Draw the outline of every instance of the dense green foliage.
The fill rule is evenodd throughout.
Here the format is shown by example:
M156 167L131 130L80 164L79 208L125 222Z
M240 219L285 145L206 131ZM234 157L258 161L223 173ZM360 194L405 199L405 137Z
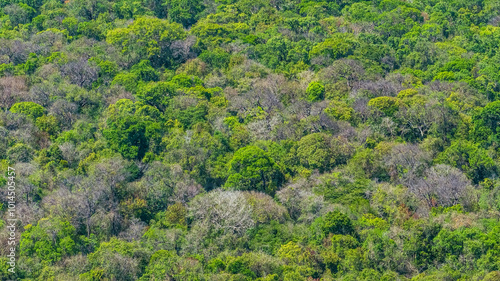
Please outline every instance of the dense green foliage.
M225 280L295 281L308 280L500 280L500 0L275 0L271 1L227 0L0 0L0 244L0 280ZM7 272L8 167L16 169L17 259L15 275Z

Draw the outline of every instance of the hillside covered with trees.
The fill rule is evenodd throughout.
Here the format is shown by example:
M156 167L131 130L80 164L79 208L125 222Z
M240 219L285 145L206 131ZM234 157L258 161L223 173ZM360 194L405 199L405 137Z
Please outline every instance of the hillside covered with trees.
M0 280L120 281L137 280L275 281L382 280L500 280L500 0L126 0L0 0ZM16 181L16 273L9 273L9 188ZM15 168L15 179L7 172Z

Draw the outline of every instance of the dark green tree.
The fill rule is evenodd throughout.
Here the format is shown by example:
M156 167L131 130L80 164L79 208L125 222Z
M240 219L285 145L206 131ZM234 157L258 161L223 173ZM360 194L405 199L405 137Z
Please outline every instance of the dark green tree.
M139 103L135 103L127 99L123 99L109 106L108 111L108 116L105 126L102 131L108 142L111 148L122 154L122 156L128 159L142 159L149 150L154 148L159 144L161 135L161 128L160 124L156 122L160 115L158 109L150 106Z
M247 190L255 190L268 193L273 195L276 190L284 181L284 176L279 167L267 152L256 146L247 146L236 151L232 159L229 163L229 176L225 184L226 189Z

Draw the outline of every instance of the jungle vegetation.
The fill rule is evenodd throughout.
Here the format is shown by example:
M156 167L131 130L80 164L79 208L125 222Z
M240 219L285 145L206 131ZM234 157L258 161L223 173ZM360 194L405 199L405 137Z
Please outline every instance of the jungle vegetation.
M110 0L0 0L0 279L25 280L143 281L156 280L270 281L335 280L500 280L500 0ZM8 166L16 170L18 258L15 275L7 273L7 204Z

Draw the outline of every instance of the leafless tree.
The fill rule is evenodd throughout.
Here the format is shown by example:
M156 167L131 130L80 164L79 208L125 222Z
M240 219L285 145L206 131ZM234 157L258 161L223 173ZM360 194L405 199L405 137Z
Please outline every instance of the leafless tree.
M387 55L381 58L381 64L386 65L389 69L391 71L395 68L396 64L396 60L394 56L390 55Z
M143 222L136 218L133 218L128 224L127 229L126 227L125 231L121 232L118 236L128 242L136 241L140 240L144 232L147 225Z
M106 275L114 278L106 278L112 280L121 280L126 281L133 280L137 280L139 272L139 259L124 255L116 251L106 250L99 254L101 255L99 262L99 267L102 268Z
M368 106L369 98L363 97L359 97L353 102L352 107L356 113L356 114L361 120L359 121L364 122L372 115L370 108Z
M65 271L71 275L77 276L87 271L88 269L88 257L82 254L78 254L78 255L68 257L61 262L63 267L64 267ZM69 279L68 279L68 281L74 281Z
M268 140L276 138L276 131L279 127L283 125L283 118L278 115L274 115L264 120L256 120L251 122L247 125L247 129L253 140Z
M408 108L406 107L401 108L394 116L402 121L401 130L401 134L404 135L414 132L421 138L425 137L427 133L436 121L436 116L424 105L420 105L416 104Z
M32 42L24 42L18 39L13 40L5 39L0 39L0 57L4 57L4 56L8 57L8 61L5 63L12 63L15 65L20 64L25 62L29 56L30 53L34 53L39 54L44 48Z
M336 82L341 78L345 80L348 88L350 91L353 87L355 82L359 80L364 74L364 69L358 61L350 59L341 59L336 61L330 66L326 68L318 75L325 80Z
M453 89L453 83L451 82L439 80L437 80L430 82L428 85L430 91L437 92L451 92Z
M296 120L292 120L286 124L283 123L277 126L276 125L275 134L275 140L281 140L290 139L297 140L301 137L297 132L295 129L295 125L299 122Z
M34 194L37 188L29 179L29 176L34 174L38 169L37 165L30 163L17 163L15 166L16 172L17 170L18 181L16 189L17 197L25 200L26 204L31 204L34 200Z
M92 224L92 217L97 213L100 206L107 198L111 192L109 186L98 182L87 180L81 180L76 184L75 189L76 200L78 205L78 213L79 217L83 218L87 233L87 237L90 237L91 230Z
M295 119L298 121L307 118L311 113L311 105L305 101L304 100L300 100L295 102L289 106L285 108L284 112L286 115L290 115L290 119Z
M390 153L384 158L384 163L389 170L392 180L399 184L408 184L423 176L424 172L432 160L430 155L418 146L413 144L398 144L392 148Z
M74 178L72 184L70 193L67 194L64 201L58 204L61 206L72 203L76 205L69 207L68 210L74 210L75 214L74 221L75 219L77 224L82 223L85 227L88 238L92 232L92 228L99 225L101 229L109 232L109 234L117 233L120 228L119 224L120 220L117 210L118 206L116 200L113 195L112 186L110 182L97 176L98 177L78 178Z
M391 81L383 79L380 79L376 81L371 81L365 80L356 82L353 86L353 91L359 95L360 93L366 96L366 92L370 93L371 96L379 97L380 96L396 96L400 91L404 89L402 86L395 83Z
M315 56L315 57L311 59L311 65L326 66L332 63L332 59L329 56L323 55L319 56Z
M20 231L26 224L37 224L35 223L45 215L43 211L33 199L34 192L36 188L29 180L29 176L37 170L35 165L28 163L17 163L14 167L17 174L16 181L16 190L15 190L17 199L16 202L16 220L18 218L17 225ZM0 203L7 204L8 199L7 188L0 188ZM4 236L0 233L0 241L3 241Z
M50 63L41 66L35 71L35 75L40 78L44 80L50 80L52 75L53 76L58 76L56 75L60 74L58 66L54 64ZM56 89L57 89L57 85L51 84L46 81L44 81L38 85L42 85L47 84L49 85ZM35 84L31 87L33 87L38 84ZM46 88L47 87L43 88L46 89ZM57 95L60 96L62 95Z
M225 191L219 189L195 198L189 205L189 213L195 224L203 225L206 230L222 231L225 233L231 233L241 235L254 226L255 222L251 217L252 208L245 198L243 192L237 191Z
M430 184L437 187L436 192L439 204L443 206L451 206L459 203L465 193L466 189L471 183L463 173L459 170L453 167L445 165L437 165L429 170L427 174L427 179Z
M143 173L144 173L140 180L131 184L131 188L143 199L146 200L148 207L154 212L167 209L166 208L171 204L178 202L184 204L188 202L194 197L202 192L203 188L185 173L180 165L173 165L169 166L159 162L154 162L145 167Z
M72 166L76 165L81 160L79 151L78 151L73 143L67 142L60 145L58 146L61 150L64 160L68 161L68 165Z
M4 159L8 158L7 157L7 151L9 148L9 140L8 135L9 137L9 132L5 127L1 126L0 127L0 157Z
M59 188L49 195L44 197L42 204L44 208L52 213L71 219L72 224L76 226L83 225L89 237L94 227L99 225L101 229L108 231L110 235L117 235L121 227L121 218L118 212L118 203L114 193L119 186L122 185L128 176L125 168L127 163L120 158L113 158L104 160L91 166L87 176L71 176L59 178L56 184Z
M122 86L120 85L114 85L107 89L103 95L105 98L105 107L109 107L109 105L116 103L118 100L123 99L128 99L134 101L135 101L135 97Z
M27 97L27 92L28 88L26 84L25 78L21 76L16 76L12 77L4 77L0 78L0 107L7 109L11 106L16 102L25 100Z
M258 78L265 77L269 74L269 70L265 66L253 60L245 58L243 62L231 68L228 74L234 79L240 81L246 77L250 74L252 78Z
M316 174L307 179L302 179L290 184L278 191L276 195L279 202L285 207L286 207L291 218L297 221L305 223L311 223L315 219L333 209L331 205L324 200L323 196L317 195L312 190L315 185L320 182Z
M344 121L336 121L336 125L337 127L335 131L335 136L343 138L349 141L349 142L353 142L356 141L357 135L356 129L348 122Z
M252 216L255 222L260 223L267 223L273 220L283 222L287 219L288 213L285 207L275 202L272 197L264 193L257 192L251 191L253 192L244 192L243 194L247 201L252 207Z
M17 214L17 219L19 220L19 224L23 226L30 224L37 224L35 223L45 216L43 211L38 204L33 202L27 203L26 204L24 200L22 201L21 201L16 204Z
M424 177L416 178L408 184L409 190L426 203L429 208L437 205L444 206L452 206L459 203L465 194L468 187L471 183L461 171L456 168L446 165L440 164L426 170Z
M253 140L267 140L271 138L272 137L270 133L272 129L270 125L268 120L255 120L257 121L250 122L247 126L247 128Z
M201 185L197 183L192 179L186 177L186 175L182 175L185 180L181 180L177 182L175 186L174 193L171 199L174 202L178 202L186 204L188 202L194 197L202 192L203 189Z
M78 181L82 178L72 178L64 179L60 179L58 183L59 188L55 190L50 194L46 196L42 199L41 206L47 214L51 214L58 217L64 217L68 218L71 223L77 228L81 225L83 225L83 220L79 216L79 198L74 190L70 189L74 187L66 185L72 181ZM75 183L70 183L73 185Z
M171 43L167 46L164 47L168 48L169 52L174 60L178 63L180 63L194 57L195 55L192 51L192 47L196 42L196 37L192 36L188 36L186 39L182 40L178 40Z
M107 185L111 188L115 188L118 187L118 184L126 180L129 175L129 172L127 172L126 167L130 164L120 157L113 158L105 159L100 162L95 164L90 170L91 174L95 177L97 181L102 182L102 184Z
M127 225L125 223L125 219L119 211L118 202L114 200L104 201L108 204L102 204L108 207L104 208L99 208L95 214L91 218L91 225L94 230L99 233L108 236L116 236L124 230Z
M218 69L214 69L211 73L209 73L205 79L205 86L208 88L220 87L224 89L227 84L228 80L226 76L222 71Z
M383 134L392 137L396 135L397 131L397 125L393 120L392 118L388 117L384 117L384 119L383 117L379 126L380 130L380 132Z
M282 75L272 74L265 78L259 79L253 84L252 95L255 100L255 105L260 106L268 113L275 109L279 109L284 108L280 100L281 96L287 94L284 92L288 90L285 86L287 82L285 78Z
M446 141L446 137L450 131L458 125L459 121L459 115L450 108L443 105L445 101L431 100L424 105L420 104L415 104L410 107L401 107L399 111L395 115L396 118L400 120L401 126L400 124L401 133L403 136L409 133L412 133L420 138L424 138L430 130L435 132L442 136Z
M237 89L230 87L226 87L224 90L225 94L225 97L228 99L229 103L228 110L234 112L235 112L239 115L243 115L246 111L250 109L248 100L246 99L245 99L244 95L240 95Z
M36 149L44 145L40 142L41 138L40 132L33 122L25 116L21 114L15 114L8 111L6 112L0 113L0 118L3 122L4 128L10 131L9 136L31 146Z
M66 64L61 67L61 74L69 79L72 83L77 85L81 87L89 88L93 82L97 80L98 76L98 69L89 65L88 61L84 59L80 59L82 60L70 62Z
M49 110L49 113L55 116L63 128L69 129L77 119L77 115L78 107L75 103L72 103L62 99L57 99L52 105Z
M66 42L66 38L62 33L58 32L49 31L45 31L40 33L35 34L31 39L32 43L40 47L41 53L44 57L50 54L50 52L55 52L59 51L63 47Z
M270 113L276 110L282 109L283 105L280 99L287 95L291 89L287 87L287 83L284 77L280 75L270 75L264 78L253 79L249 81L249 89L242 92L232 88L225 88L226 97L229 101L229 110L237 112L241 116L245 116L248 111L257 107L262 108L265 112Z
M55 96L58 94L55 90L55 85L48 83L37 83L39 84L35 84L30 88L29 95L29 100L45 107L49 105L51 96ZM49 69L51 68L47 67L43 70L51 70Z

